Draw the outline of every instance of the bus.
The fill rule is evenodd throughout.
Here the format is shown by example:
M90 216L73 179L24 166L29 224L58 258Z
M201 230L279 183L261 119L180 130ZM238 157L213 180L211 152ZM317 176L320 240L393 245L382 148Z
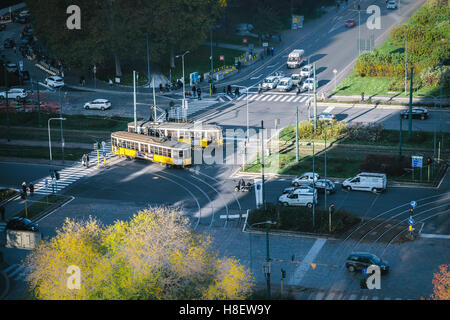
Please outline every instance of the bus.
M150 136L159 137L165 137L169 139L187 143L193 146L200 146L204 148L213 143L219 145L219 146L223 144L222 128L220 126L204 124L198 125L194 123L159 122L141 121L137 121L138 133ZM128 132L135 132L134 122L130 122L128 125Z
M191 153L191 149L190 145L182 142L170 140L163 138L151 137L130 132L124 132L120 131L111 133L112 152L117 155L143 159L159 163L164 164L170 167L183 167L183 168L192 164Z

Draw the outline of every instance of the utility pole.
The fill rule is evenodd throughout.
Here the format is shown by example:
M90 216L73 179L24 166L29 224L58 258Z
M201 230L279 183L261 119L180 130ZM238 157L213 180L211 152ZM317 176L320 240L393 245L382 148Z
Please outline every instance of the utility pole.
M211 49L210 55L211 65L210 82L210 97L212 93L213 81L213 54L212 37L212 26L210 29L210 51Z
M9 110L9 106L8 93L9 89L7 75L6 64L3 64L4 69L5 83L5 91L6 109L7 127L7 140L9 143L10 139L10 125Z
M406 33L404 34L405 38L405 82L404 80L405 84L405 97L407 94L407 37Z
M314 97L314 134L316 133L317 121L317 107L316 90L316 66L314 61L313 66L313 79Z
M262 192L262 202L265 209L265 201L264 182L264 131L263 120L261 120L261 166Z
M402 126L403 120L401 115L400 117L400 122L399 139L399 160L402 156Z
M299 141L298 124L298 106L297 104L296 111L296 162L300 161L299 160Z
M137 124L136 107L136 82L135 84L136 77L136 73L133 69L133 95L134 113L134 125L135 133L137 133Z
M314 141L312 142L313 146L313 160L312 164L313 176L313 205L312 209L313 217L313 230L315 226L315 198L314 196L316 192L315 185L315 168L314 164L315 154L315 145Z
M146 33L146 40L147 56L147 71L148 83L150 86L150 67L149 50L149 44L148 33Z
M155 87L154 78L152 78L153 95L153 99L154 105L153 110L154 108L154 122L156 122L157 113L156 108L156 96Z
M326 142L327 138L327 133L328 123L325 127L325 147L324 156L325 154L324 163L324 171L325 181L327 178L327 146ZM325 211L327 208L327 190L325 185L324 199L325 197Z
M63 120L60 120L60 128L61 138L62 156L62 160L64 164L64 145L63 128ZM59 91L60 113L60 119L62 119L62 109L61 92L61 87L59 87Z
M412 129L412 99L413 81L413 67L411 67L410 91L409 108L409 114L408 133L408 140L411 139Z
M266 223L266 262L268 266L268 272L266 273L267 287L267 291L268 299L272 298L271 297L270 277L270 264L269 245L269 223Z

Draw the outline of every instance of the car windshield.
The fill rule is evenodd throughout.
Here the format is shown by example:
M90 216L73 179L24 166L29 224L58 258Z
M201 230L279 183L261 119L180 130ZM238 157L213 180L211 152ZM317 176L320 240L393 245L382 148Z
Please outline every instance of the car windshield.
M293 75L290 77L294 80L298 80L300 78L296 75Z
M381 259L375 256L372 256L372 262L376 264L380 264L381 263Z
M264 82L267 83L272 83L273 81L273 79L265 79Z
M305 67L301 70L307 72L309 71L309 67Z
M354 21L351 20L347 20L347 23L352 23Z

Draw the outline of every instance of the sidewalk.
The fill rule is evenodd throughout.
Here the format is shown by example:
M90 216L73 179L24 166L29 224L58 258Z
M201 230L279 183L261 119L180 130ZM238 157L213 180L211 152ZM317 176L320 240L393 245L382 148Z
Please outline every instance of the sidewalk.
M370 98L372 103L388 103L409 104L409 97L400 97L394 96L390 97L380 96L373 96L365 95L364 99L366 103ZM361 102L361 95L330 95L327 99L331 101L342 102L349 102L353 101L357 102ZM434 104L439 107L440 102L440 98L426 97L413 97L413 104L421 103ZM450 106L450 99L444 98L443 96L442 102L442 106Z

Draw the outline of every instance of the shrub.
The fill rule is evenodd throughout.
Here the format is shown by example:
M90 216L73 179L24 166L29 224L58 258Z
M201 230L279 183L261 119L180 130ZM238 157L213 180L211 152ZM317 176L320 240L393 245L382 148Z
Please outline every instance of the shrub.
M389 176L399 176L403 175L405 171L404 168L410 168L409 157L402 157L400 160L398 157L386 155L378 154L368 154L361 165L361 171L377 172L381 173L385 173Z
M382 124L354 124L348 127L347 134L347 139L351 141L367 141L365 142L373 143L381 141L384 128Z

